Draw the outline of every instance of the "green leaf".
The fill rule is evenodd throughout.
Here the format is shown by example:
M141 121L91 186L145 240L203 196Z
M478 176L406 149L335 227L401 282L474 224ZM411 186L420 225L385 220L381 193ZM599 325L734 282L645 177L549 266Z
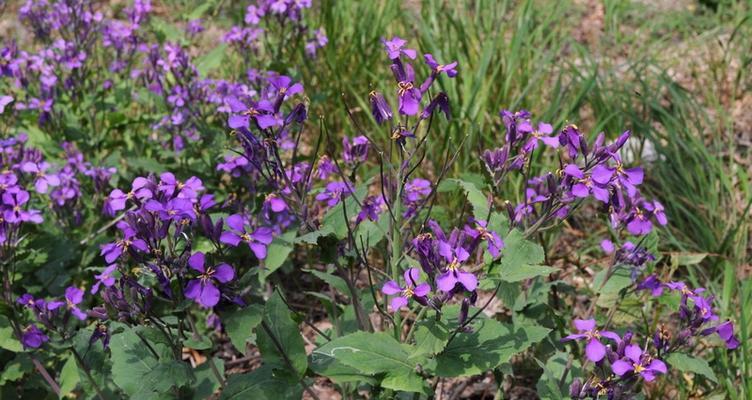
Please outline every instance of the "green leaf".
M14 382L22 378L27 373L31 372L33 369L33 365L31 360L27 354L23 353L18 353L12 360L5 364L4 364L2 372L0 375L0 386L4 385L8 382Z
M414 352L410 355L411 359L421 356L428 355L433 355L441 352L444 348L450 336L448 327L445 322L434 319L428 319L418 323L415 329L415 338L417 347Z
M279 237L275 237L272 243L268 247L266 259L263 261L264 267L260 274L263 280L283 265L287 258L294 248L293 242L296 236L296 232L293 231L285 233Z
M275 291L266 304L263 321L269 329L269 333L264 329L257 329L257 344L262 355L264 363L278 369L288 371L299 379L304 375L308 367L308 360L305 352L304 343L297 324L293 320L289 309L279 293ZM286 359L293 365L291 371Z
M195 65L199 72L200 76L206 78L210 72L222 65L226 53L228 52L226 43L221 43L214 48L213 50L198 58Z
M194 387L193 399L198 400L209 399L215 391L220 388L220 384L212 370L210 364L212 360L211 358L204 363L198 366L194 371L196 378L196 384ZM218 358L214 358L213 361L221 377L224 374L224 364L222 360Z
M333 207L325 214L321 228L322 229L329 227L338 239L347 238L349 221L345 220L345 212L346 210L348 220L354 218L360 210L355 198L351 195L344 199L344 205L341 200L337 205ZM366 183L356 188L354 196L360 201L365 197L368 187Z
M603 282L609 270L605 269L596 274L593 280L593 286L599 294L597 305L601 307L608 308L615 305L619 297L619 293L624 289L632 285L632 281L630 271L626 268L617 268L603 285Z
M443 377L453 377L477 375L494 368L505 362L509 361L513 355L523 352L532 345L541 341L548 335L550 329L539 326L514 326L503 324L493 320L482 318L473 323L473 332L457 335L455 338L437 358L436 375Z
M235 309L228 312L222 313L222 320L226 331L229 337L231 342L236 349L242 353L246 353L246 342L253 342L254 336L253 331L261 322L264 311L263 306L252 304L244 308Z
M391 336L385 333L372 333L360 331L331 341L313 351L312 358L316 359L317 367L321 372L330 372L333 363L335 372L342 372L342 366L332 361L333 359L342 364L363 373L373 375L383 373L387 374L382 382L382 387L398 390L414 392L424 392L422 379L414 372L417 363L409 361L406 346L402 345ZM327 368L320 368L323 364Z
M157 395L168 392L174 387L181 387L194 380L191 370L186 363L175 361L161 361L153 355L146 344L138 337L133 329L125 327L122 333L113 335L110 344L112 363L112 376L115 383L128 395L134 398L152 398ZM148 343L159 354L168 355L172 353L162 343Z
M487 197L483 193L474 183L469 182L457 179L448 179L447 182L453 182L463 189L466 194L467 201L471 204L473 211L473 215L476 219L485 221L489 219L490 209Z
M274 374L274 372L271 366L264 365L250 373L246 374L230 376L222 393L220 399L225 400L243 400L247 399L260 400L298 400L302 398L302 387L294 381L288 380Z
M11 325L9 320L4 316L0 316L0 347L9 351L17 353L22 351L22 347L20 342L16 339Z
M330 226L326 226L316 231L305 234L300 236L295 239L295 243L303 243L315 245L318 243L318 239L329 235L334 233L334 229Z
M393 370L412 370L416 365L408 361L408 354L393 337L383 332L376 333L362 332L362 331L335 339L316 349L314 353L334 358L365 373L372 374L383 373Z
M384 237L388 226L389 220L388 216L383 215L377 222L375 222L368 220L362 221L358 226L354 234L356 242L359 247L361 242L362 243L370 248L375 247Z
M716 376L706 360L700 358L696 358L690 355L683 353L672 353L667 356L666 361L674 368L683 372L690 372L704 376L715 383L719 383Z
M574 377L581 376L580 369L580 364L578 360L574 359L571 364L568 371L567 370L570 355L565 352L557 352L547 360L545 364L537 360L538 364L543 370L543 374L540 378L536 386L537 393L542 400L563 400L569 398L568 392L569 387ZM566 370L568 375L560 387L561 379Z
M334 275L333 271L326 272L310 269L303 269L303 271L308 272L320 279L339 291L343 294L349 294L349 289L345 280L338 276Z
M59 379L60 383L60 392L59 399L64 397L75 389L80 380L79 375L78 367L74 356L70 356L65 363L61 370Z
M357 369L344 364L329 354L321 353L314 351L311 355L310 365L313 372L319 375L325 376L334 382L339 384L351 382L356 382L360 381L372 384L376 384L376 380L371 375L361 372Z
M540 265L532 265L522 264L515 267L511 268L500 276L502 280L508 282L517 282L533 278L539 276L547 276L556 270L556 268Z

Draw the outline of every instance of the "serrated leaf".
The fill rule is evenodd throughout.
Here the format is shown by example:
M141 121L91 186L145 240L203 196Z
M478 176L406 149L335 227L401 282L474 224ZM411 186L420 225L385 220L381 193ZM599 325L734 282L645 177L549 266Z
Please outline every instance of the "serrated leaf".
M544 339L551 330L540 326L512 326L488 319L480 319L472 324L473 332L459 334L436 359L437 363L435 373L442 377L455 377L477 375L494 368L505 362L509 361L513 355L523 352L532 345Z
M715 383L718 383L717 377L706 360L700 358L696 358L690 355L683 353L671 353L666 357L666 361L670 364L671 367L683 372L690 372L704 376Z
M428 355L435 355L443 350L450 336L449 329L443 321L432 319L428 319L418 323L415 329L416 350L410 356L411 359L421 356Z
M533 278L539 276L547 276L556 270L556 268L540 265L530 265L523 264L509 268L503 273L501 275L500 279L507 282L517 282Z
M0 347L9 351L17 353L22 351L22 347L20 342L16 338L14 334L13 329L8 319L4 316L0 316Z
M252 304L244 308L240 308L222 313L222 318L223 324L233 346L243 354L246 350L246 343L251 342L254 337L253 331L261 322L264 311L263 306Z
M61 370L59 381L60 388L59 399L64 397L75 389L80 380L78 368L75 358L70 355Z
M266 259L263 262L264 268L260 271L260 276L265 279L267 277L283 265L287 258L294 248L293 242L296 236L296 232L293 231L285 233L279 237L275 237L272 243L268 247Z
M447 181L456 183L465 192L468 203L470 203L473 211L473 215L476 219L485 221L485 220L489 219L490 209L487 197L483 193L474 183L457 179L448 179Z
M298 400L302 398L302 387L294 381L275 375L271 366L264 365L250 373L230 376L223 390L220 398L223 400L243 400L247 399L260 400Z
M269 329L269 333L263 328L257 328L257 344L262 355L264 363L276 369L287 371L298 378L303 376L308 367L308 360L305 352L304 343L297 324L293 320L289 309L279 293L275 291L266 304L263 321ZM291 363L292 369L288 365L286 359Z
M598 292L599 296L597 302L598 306L607 308L613 306L616 302L618 300L619 294L623 289L629 287L632 283L631 275L629 270L625 268L617 268L603 285L603 281L607 278L607 269L600 271L593 279L593 288Z

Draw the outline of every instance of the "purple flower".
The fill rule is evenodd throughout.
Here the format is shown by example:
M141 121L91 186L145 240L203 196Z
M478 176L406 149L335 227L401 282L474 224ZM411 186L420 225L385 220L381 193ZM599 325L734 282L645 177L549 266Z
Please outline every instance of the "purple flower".
M142 201L152 198L153 194L151 188L153 186L152 182L145 178L141 177L138 177L133 180L131 191L125 193L119 189L113 189L105 203L105 207L109 214L112 215L117 211L125 209L127 200L135 198Z
M136 231L125 222L121 221L117 226L123 233L124 238L115 242L102 245L100 253L108 264L112 263L116 260L125 252L132 248L142 252L148 252L148 245L144 240L136 237Z
M95 279L98 281L91 287L91 294L96 294L99 290L101 284L103 284L107 287L112 287L115 283L115 279L112 275L117 269L117 264L111 264L104 270L99 274L95 275Z
M356 218L356 224L358 224L366 219L373 221L377 221L381 212L383 208L383 198L381 195L367 196L362 203L362 207Z
M560 144L558 136L551 136L553 129L552 125L540 122L535 130L529 120L524 120L519 123L517 127L518 131L524 133L529 133L530 137L527 142L523 146L522 150L526 153L529 153L535 150L538 146L539 141L541 141L546 145L553 148L557 148Z
M464 228L466 234L474 239L479 239L487 242L487 247L489 252L494 258L498 258L501 254L501 251L504 247L504 243L497 233L488 229L487 228L487 221L477 220L476 219L474 228L466 225Z
M440 255L444 257L448 264L445 268L445 271L436 278L437 285L439 289L445 292L450 292L458 283L468 291L472 292L476 289L478 282L474 274L461 270L461 264L468 259L470 255L463 247L459 246L453 248L450 244L444 241L440 241L438 246Z
M622 340L616 333L609 331L599 331L597 328L596 321L592 319L587 320L575 319L574 324L579 333L569 335L561 339L562 341L577 340L587 340L585 351L587 357L590 361L597 362L601 361L606 356L606 346L601 343L600 338L604 337L618 342Z
M655 274L651 274L641 281L636 287L637 290L650 290L652 295L652 296L656 297L660 296L663 292L664 286Z
M24 222L31 222L37 224L43 221L41 214L36 210L25 210L22 208L30 199L29 193L23 190L19 190L14 192L6 191L2 194L2 204L8 207L4 210L3 217L6 222L13 224Z
M406 40L400 38L395 36L390 40L381 39L384 45L388 56L391 60L398 60L403 53L406 56L411 59L415 59L418 53L413 49L404 48L407 42Z
M217 287L218 283L225 283L229 282L233 279L235 274L234 270L230 265L223 263L213 267L205 268L205 255L201 252L196 252L189 258L188 263L190 267L201 274L196 279L190 280L187 284L185 290L185 297L194 300L202 306L208 308L215 306L219 302L220 296L220 289Z
M386 282L382 288L382 293L389 296L393 296L390 302L390 307L392 312L396 312L402 307L406 306L410 298L425 302L426 295L430 292L431 288L427 282L419 283L420 277L420 270L417 268L410 268L404 272L405 286L401 288L398 283L392 280Z
M439 92L437 96L432 99L430 103L426 106L421 114L421 119L425 119L429 118L437 107L438 107L441 112L444 113L446 119L449 120L451 119L451 114L448 96L443 92Z
M600 184L596 183L589 174L584 173L576 164L568 164L563 171L565 174L573 179L571 190L572 195L579 198L583 198L587 197L591 194L597 199L605 203L608 203L610 194L608 189Z
M236 247L241 241L246 242L255 255L260 260L265 259L267 254L267 247L273 240L273 234L271 229L266 227L260 227L249 233L247 221L240 215L236 214L228 217L226 223L233 230L223 232L220 238L220 242Z
M5 107L15 100L11 96L7 95L2 95L4 96L0 96L0 114L3 114L5 110Z
M158 186L158 190L168 196L173 196L177 190L177 193L176 197L189 199L193 200L198 198L198 193L204 190L204 187L201 180L195 176L191 177L183 183L175 178L173 174L169 172L166 172L160 175L160 182Z
M457 74L456 66L459 65L457 61L444 65L440 64L434 59L433 55L429 53L424 55L425 62L432 68L434 74L439 74L442 72L446 73L448 77L452 78L456 76Z
M280 96L292 96L299 93L303 92L303 85L299 83L292 84L292 80L290 77L282 75L276 75L268 79L269 83L275 88Z
M46 174L46 170L49 168L49 164L45 162L36 163L32 162L26 162L21 166L22 171L35 174L36 177L35 182L35 190L39 193L47 193L49 186L56 186L60 185L60 180L57 174Z
M37 326L32 324L28 326L22 330L22 336L21 341L25 348L37 348L41 347L43 343L49 341L49 337L40 330Z
M414 83L415 77L413 69L409 64L400 64L393 64L391 67L397 82L398 108L399 113L410 116L418 113L419 111L422 94L420 90L416 88Z
M346 183L339 181L335 181L327 184L324 191L316 195L315 199L318 201L326 202L327 207L332 207L339 203L340 199L350 194L351 192L350 188Z
M343 138L343 157L344 161L350 164L366 162L369 149L369 141L367 137L361 135L353 138L351 142L349 137L345 136Z
M144 208L148 211L158 214L160 219L163 221L173 221L177 222L190 221L195 221L196 216L193 204L190 200L181 198L174 198L164 204L156 200L150 200L145 204Z
M374 118L379 125L383 124L386 120L391 120L393 115L392 110L390 106L382 94L372 90L369 94L369 100L371 107L371 111Z
M738 339L734 334L733 322L727 320L726 322L722 323L715 327L710 328L703 331L702 334L706 336L713 333L717 333L720 338L725 341L727 349L736 349L740 345L740 341Z
M600 246L603 251L607 254L611 254L615 251L615 247L613 242L607 239L603 239L600 243Z
M287 203L280 197L273 193L269 193L266 197L264 201L264 206L269 208L272 212L278 213L284 211L288 208Z
M67 310L68 310L77 318L82 321L87 318L87 314L81 310L78 306L83 300L84 291L74 286L69 286L65 292L65 302L55 301L48 303L47 308L50 310L57 310L60 306L65 305Z
M598 183L605 185L611 183L620 188L626 189L627 193L630 197L635 197L637 193L637 186L643 183L644 173L641 167L625 168L619 158L615 156L616 162L616 166L612 168L602 164L597 165L593 170L593 179Z
M227 101L233 114L229 117L228 122L229 127L233 129L239 129L243 128L248 129L252 118L260 129L265 129L279 125L280 121L273 115L274 109L274 105L267 101L253 102L247 105L234 97L230 97Z
M623 376L629 373L639 374L647 381L654 381L656 374L663 374L667 373L667 368L664 362L654 358L641 350L639 346L634 344L625 347L625 359L617 360L612 363L612 369L615 374L619 376Z

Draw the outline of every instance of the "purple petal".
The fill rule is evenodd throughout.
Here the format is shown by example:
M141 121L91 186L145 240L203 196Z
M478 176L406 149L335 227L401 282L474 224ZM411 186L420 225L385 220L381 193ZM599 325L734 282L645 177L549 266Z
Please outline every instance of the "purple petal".
M597 325L596 326L596 321L593 319L584 320L580 319L576 319L575 318L574 323L575 328L579 331L591 331L595 329Z
M185 297L191 299L195 299L199 296L200 292L201 286L200 280L196 279L192 280L190 280L187 285L184 292Z
M471 273L467 272L457 271L457 278L465 288L469 291L474 291L477 287L478 281L475 275Z
M415 287L414 292L415 296L423 297L427 295L431 290L431 286L427 283L422 283Z
M258 259L261 260L265 259L267 254L267 249L266 245L260 243L252 242L248 244L250 248Z
M235 274L234 269L229 265L225 263L217 265L213 277L222 283L226 283L230 281L234 278Z
M404 297L400 296L396 296L391 299L390 304L391 310L394 312L398 311L401 307L406 306L408 303L408 299Z
M642 351L639 346L635 344L631 344L625 348L625 353L626 357L627 357L635 363L639 363L640 359L642 355Z
M587 357L590 361L597 362L601 360L605 357L606 351L606 347L599 340L595 339L591 339L586 346L585 351Z
M195 252L188 260L188 265L193 269L201 273L205 272L205 257L204 253L200 252Z
M229 227L239 232L244 232L245 230L245 220L241 215L235 214L227 217L226 222Z
M649 365L647 369L652 371L659 372L664 374L667 373L667 368L666 364L662 361L657 359L653 359Z
M220 242L226 244L230 245L234 247L238 245L240 243L241 239L238 235L234 233L229 231L226 231L221 234L220 238Z
M249 121L249 117L246 115L231 115L228 120L228 126L233 129L247 128L248 126Z
M420 270L417 268L409 268L409 269L405 271L403 275L405 280L406 284L412 287L412 286L416 286L418 282L420 279Z
M592 176L592 180L600 184L605 185L609 183L613 175L613 170L603 165L598 165L593 169Z
M562 341L579 340L583 339L587 337L587 335L583 334L571 334L567 336L566 336L560 340Z
M198 303L205 307L209 308L214 306L219 302L220 292L214 285L209 283L201 285L201 291L200 295L198 299Z
M395 281L387 281L382 288L382 293L386 294L387 295L394 295L399 293L403 290L402 289Z
M438 276L436 280L438 288L444 292L448 292L453 289L456 283L457 283L457 279L451 271L448 271Z
M612 365L612 369L615 374L619 376L622 376L629 372L633 371L633 367L631 363L621 360L616 360Z

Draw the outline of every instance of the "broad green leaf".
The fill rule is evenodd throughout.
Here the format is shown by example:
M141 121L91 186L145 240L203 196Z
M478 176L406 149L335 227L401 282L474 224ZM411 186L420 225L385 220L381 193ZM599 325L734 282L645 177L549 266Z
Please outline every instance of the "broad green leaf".
M201 77L206 78L210 72L221 66L228 51L226 43L220 43L211 51L198 58L195 63Z
M305 234L298 237L293 241L296 243L303 243L315 245L318 243L318 239L329 235L334 233L334 229L330 226L326 226L316 231Z
M704 376L715 383L718 383L717 377L706 360L700 358L696 358L690 355L683 353L672 353L667 356L666 361L674 368L683 372L690 372Z
M556 268L540 265L532 265L522 264L509 269L501 275L501 280L508 282L517 282L533 278L539 276L547 276L556 270Z
M700 263L707 257L708 253L696 253L680 252L675 253L671 253L671 261L672 265L677 266L688 266L695 265Z
M503 324L493 320L483 318L473 323L473 332L458 334L437 357L436 375L443 377L453 377L477 375L494 368L505 362L509 361L513 355L523 352L532 345L541 341L548 335L550 329L539 326L514 326Z
M567 371L567 367L570 355L564 352L557 352L548 359L545 364L537 360L539 366L543 369L543 373L536 385L536 389L538 394L542 400L563 400L569 398L568 392L569 387L574 377L581 376L580 369L580 362L575 359ZM567 375L563 383L560 387L561 379L566 370Z
M450 336L449 330L446 324L442 321L434 319L427 319L418 323L415 329L416 350L410 355L410 359L420 356L437 354L443 350Z
M134 398L152 398L157 395L168 392L174 387L181 387L191 382L194 378L190 369L186 363L176 361L161 361L154 356L146 345L136 334L134 330L126 327L122 333L113 335L110 344L112 363L112 377L114 381L125 393ZM169 351L161 343L149 343L151 347L160 354L169 355ZM169 356L164 359L169 360Z
M13 352L17 353L22 351L22 347L20 342L16 338L9 320L4 316L0 316L0 348Z
M222 393L220 399L225 400L244 400L248 399L257 400L298 400L302 398L302 387L295 381L288 380L274 374L274 372L271 366L264 365L260 368L253 371L247 374L235 375L230 376Z
M619 268L615 270L604 284L603 282L607 277L607 269L600 271L593 279L593 287L599 295L597 302L597 305L601 307L611 307L615 304L619 297L619 293L624 289L631 285L632 281L630 271L626 268Z
M319 229L331 228L338 239L342 239L348 236L348 223L359 213L360 209L352 194L344 199L344 205L342 200L327 212L324 217L322 225ZM354 196L360 201L364 198L367 192L368 186L364 184L356 188ZM347 221L345 218L346 211Z
M391 336L385 333L370 333L361 331L335 339L315 350L312 355L312 359L316 360L318 370L329 373L333 373L335 377L347 379L359 378L358 374L354 374L345 367L349 367L361 373L373 375L382 373L386 374L381 383L383 387L395 390L414 392L425 392L423 381L415 372L416 363L408 360L408 346L402 345Z
M59 399L64 397L75 389L80 380L78 367L74 356L69 356L62 368L59 379L60 391Z
M381 218L376 222L365 220L360 223L354 233L355 239L358 246L362 243L370 247L374 247L384 238L388 225L390 217L386 214L382 214Z
M473 215L476 219L485 221L489 219L490 209L487 197L483 193L475 184L467 181L456 179L448 179L447 182L454 183L456 184L465 192L467 200L473 208Z
M6 363L3 367L2 373L0 373L0 386L4 385L8 382L15 382L34 369L32 362L28 355L24 353L17 353L13 359Z
M195 368L194 373L196 377L196 384L194 387L193 400L201 400L211 398L211 396L216 390L220 388L220 384L212 370L210 365L211 359ZM224 374L224 364L222 360L216 357L213 361L221 377Z
M299 378L304 375L308 367L308 360L305 352L304 343L297 324L293 320L289 309L279 293L275 291L267 302L265 307L263 321L269 329L269 333L262 327L257 328L257 344L262 355L264 363L274 368L287 371ZM288 361L292 364L290 369Z
M334 275L333 271L326 272L310 269L303 269L303 271L308 272L325 282L339 291L343 294L349 294L349 289L345 280L338 276Z
M264 311L263 306L252 304L244 308L240 308L222 313L222 318L223 324L233 346L243 354L246 350L246 342L253 342L254 336L253 331L261 322Z
M428 394L428 390L424 379L415 372L406 370L389 371L381 382L383 388L406 392L414 392Z
M360 381L372 384L377 384L372 375L364 373L355 368L346 365L339 361L331 355L314 351L311 355L310 364L312 371L319 375L325 376L334 382L340 384L350 382L355 382Z
M267 256L263 263L264 267L260 272L260 276L264 279L267 277L283 265L287 258L294 248L293 242L297 232L292 231L284 233L283 236L275 237L272 243L268 246Z

